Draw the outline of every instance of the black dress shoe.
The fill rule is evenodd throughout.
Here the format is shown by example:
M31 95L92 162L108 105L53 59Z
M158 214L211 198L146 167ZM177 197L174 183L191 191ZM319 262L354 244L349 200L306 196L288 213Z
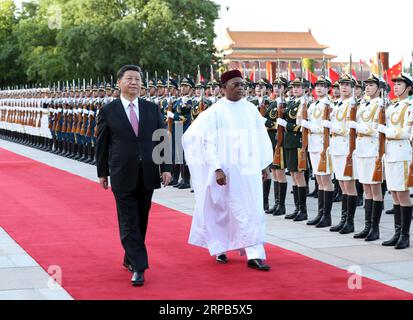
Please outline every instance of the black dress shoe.
M176 184L172 187L177 188L179 188L183 183L184 185L184 181L182 180Z
M143 286L144 282L144 272L142 272L134 271L132 276L131 283L132 281L132 286Z
M216 256L216 259L217 263L223 264L227 264L228 263L228 259L226 255L227 254L222 254L218 256Z
M271 267L263 263L261 259L249 259L247 263L247 267L255 269L261 271L269 271Z
M189 183L186 182L184 183L177 188L181 190L184 189L190 189L190 187L191 187Z

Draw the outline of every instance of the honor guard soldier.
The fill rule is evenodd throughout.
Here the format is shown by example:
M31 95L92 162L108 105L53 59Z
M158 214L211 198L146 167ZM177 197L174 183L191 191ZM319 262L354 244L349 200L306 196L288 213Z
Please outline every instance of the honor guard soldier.
M410 97L413 93L413 80L411 75L403 73L392 79L394 86L394 92L398 100L389 105L386 111L386 125L378 125L378 131L386 136L384 166L387 185L388 190L392 192L393 204L395 234L391 239L382 243L383 246L393 246L397 249L404 249L410 246L410 227L412 216L412 206L409 193L409 175L412 175L409 165L412 161L412 150L411 143L413 120L413 110Z
M120 97L120 89L118 85L116 84L114 88L113 87L113 91L112 95L114 99L116 99Z
M301 126L309 130L308 149L313 172L318 183L318 214L314 219L307 222L307 225L315 226L318 228L323 228L331 226L331 211L333 202L334 188L331 178L332 173L331 158L328 151L330 136L329 129L326 132L322 124L323 120L329 120L330 104L328 97L328 92L331 86L331 82L327 77L319 76L314 84L316 93L318 99L310 104L308 111L308 120L301 120Z
M142 99L146 99L146 101L148 97L147 93L148 95L147 82L142 80L140 91L140 96Z
M173 177L175 181L179 179L179 173L181 174L182 180L174 186L180 189L190 189L190 178L189 169L185 162L185 158L181 159L183 154L181 136L188 128L191 123L191 111L194 104L194 100L191 94L194 87L195 86L192 80L188 77L184 77L180 82L181 97L176 100L173 105L173 111L168 113L168 117L174 120L173 131L173 136L172 147L174 167Z
M304 94L305 90L308 86L307 80L302 78L297 78L290 83L293 87L293 91L294 99L291 99L287 104L284 112L283 119L278 118L277 123L285 128L283 146L286 167L290 171L293 181L293 192L295 207L295 211L291 214L285 216L286 219L292 219L295 221L303 221L308 219L306 206L307 190L307 186L303 170L298 167L298 155L302 147L302 141L301 126L297 122L297 117L304 105L306 106L307 100Z
M347 74L343 74L339 80L340 91L341 97L337 105L333 107L330 117L330 121L323 121L323 126L329 127L332 137L330 143L330 154L332 158L333 169L335 176L339 183L342 190L342 213L340 223L329 230L343 234L348 234L354 232L354 217L356 210L358 197L355 182L357 178L357 171L355 158L350 158L353 163L348 163L347 159L350 155L350 139L349 135L350 131L349 124L352 108L357 108L356 101L353 96L353 89L355 86L355 80ZM352 168L351 177L345 174L348 165Z
M277 129L278 107L280 103L284 103L283 98L284 93L288 84L286 79L282 77L277 77L273 83L273 93L274 99L269 104L265 111L265 115L264 116L266 120L265 125L272 144L273 150L275 150L277 143ZM287 183L286 185L285 171L281 169L282 173L284 179L281 179L282 187L283 189L281 198L284 200L280 202L280 193L279 182L277 179L277 169L274 165L271 169L274 182L274 207L266 209L266 213L276 215L281 215L285 214L285 200ZM268 207L268 199L271 186L271 179L263 181L264 201L264 207ZM271 174L267 176L271 178Z
M339 82L337 81L332 85L331 96L331 103L332 101L333 105L337 105L339 103L340 97L340 89Z
M372 73L364 83L366 87L366 95L370 98L366 101L362 99L358 109L356 121L350 123L350 127L356 128L357 134L356 146L357 152L356 156L358 165L357 169L359 181L362 184L365 195L365 229L359 233L354 235L354 238L364 239L367 241L376 241L379 237L379 226L383 205L383 198L381 184L383 180L373 181L376 165L376 160L379 154L379 139L377 133L378 122L380 113L384 107L384 100L380 96L386 85L384 81L381 80Z
M195 86L195 93L194 104L191 110L191 121L194 121L200 113L207 109L210 105L209 102L205 96L205 89L206 87L204 82L200 81Z
M157 94L156 96L157 89L157 85L155 81L155 80L152 79L148 81L148 90L147 94L148 98L147 100L151 102L156 103Z
M165 80L161 79L160 78L157 82L157 96L155 100L155 103L160 106L160 103L163 98L164 100L165 94Z

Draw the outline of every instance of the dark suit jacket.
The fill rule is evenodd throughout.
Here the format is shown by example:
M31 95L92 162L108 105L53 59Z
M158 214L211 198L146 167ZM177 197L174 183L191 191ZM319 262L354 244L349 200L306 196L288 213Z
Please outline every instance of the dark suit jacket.
M153 162L152 155L153 148L160 142L152 141L152 135L155 130L160 129L164 129L164 125L159 107L155 104L141 99L139 99L139 132L137 138L135 134L120 99L116 99L102 108L99 112L97 127L98 127L98 133L96 147L97 171L99 177L105 177L110 176L111 181L112 191L117 192L129 192L135 189L138 181L139 165L139 161L142 161L144 188L150 190L160 188L160 170L159 166ZM171 172L171 165L161 164L161 172Z

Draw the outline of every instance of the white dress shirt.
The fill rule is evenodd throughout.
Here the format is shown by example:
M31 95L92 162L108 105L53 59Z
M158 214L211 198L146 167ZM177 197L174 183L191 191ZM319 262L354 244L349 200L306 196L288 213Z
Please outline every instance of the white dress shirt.
M122 94L120 97L123 106L125 110L127 116L130 122L130 105L131 101L127 100ZM131 102L134 104L134 110L137 116L139 122L139 105L138 98Z

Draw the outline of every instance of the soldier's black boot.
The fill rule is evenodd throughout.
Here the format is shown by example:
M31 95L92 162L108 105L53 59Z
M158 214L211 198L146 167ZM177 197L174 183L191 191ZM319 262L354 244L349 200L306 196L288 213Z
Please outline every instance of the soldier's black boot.
M338 225L334 226L333 227L329 229L329 231L334 232L339 232L343 227L345 223L347 215L347 197L349 197L345 194L343 194L342 197L342 204L341 219ZM334 200L333 201L334 203Z
M287 192L287 183L278 183L278 200L279 202L277 207L274 213L273 214L274 216L278 216L285 215L286 211L285 205L285 201Z
M342 201L342 198L343 196L341 188L337 179L335 179L333 180L334 188L334 198L333 202L338 202Z
M268 180L263 181L263 203L264 211L266 211L266 213L269 209L269 195L271 187L271 179L266 179Z
M373 204L373 200L371 199L365 199L365 228L361 232L354 235L353 237L357 239L365 239L367 236L369 234L372 223L372 216Z
M317 197L318 199L319 193L318 195L319 188L317 180L315 180L315 186L314 190L310 193L309 192L308 197Z
M92 161L89 163L93 166L97 165L96 164L96 147L92 147Z
M293 186L293 196L294 200L295 208L294 212L290 214L285 216L285 219L293 219L298 215L299 211L299 203L298 192L298 188L297 186Z
M395 233L391 239L382 243L383 246L395 246L398 242L400 237L401 229L401 209L400 205L395 205L393 206L394 216L394 221Z
M273 185L274 187L274 206L266 211L264 211L268 214L274 214L278 207L279 203L279 183L276 181L275 180Z
M331 211L332 209L334 192L332 191L324 191L324 197L323 206L324 204L323 211L323 215L321 219L317 225L316 224L316 228L323 228L331 226L332 222L331 215Z
M88 157L90 146L90 144L85 144L84 149L83 155L82 158L78 159L82 162L86 163L87 159L88 161Z
M383 208L383 201L373 201L372 216L372 224L369 233L365 239L365 241L373 241L378 240L380 236L379 231L379 226L382 212Z
M78 146L77 144L77 153L76 151L74 158L73 156L73 160L78 160L82 157L83 145L79 144Z
M400 207L401 211L401 234L397 243L395 247L395 249L404 249L409 247L410 245L410 228L412 217L412 206L408 206L410 207Z
M87 158L86 163L91 164L93 163L94 157L94 148L91 144L88 150L88 160Z
M71 159L75 159L78 155L79 149L80 149L78 144L76 143L74 143L73 146L73 151L69 158Z
M313 219L307 222L307 225L313 226L318 224L320 221L323 215L324 205L324 190L318 190L318 212L317 216Z
M346 221L343 227L339 232L341 234L346 234L353 233L354 231L354 218L357 207L357 196L353 196L349 195L347 197L348 204L347 205L347 214Z
M356 181L356 187L358 196L357 201L357 206L363 206L363 196L364 190L362 185L357 179Z
M306 203L307 197L307 187L300 187L298 188L299 202L299 214L292 220L296 222L304 221L308 219Z

